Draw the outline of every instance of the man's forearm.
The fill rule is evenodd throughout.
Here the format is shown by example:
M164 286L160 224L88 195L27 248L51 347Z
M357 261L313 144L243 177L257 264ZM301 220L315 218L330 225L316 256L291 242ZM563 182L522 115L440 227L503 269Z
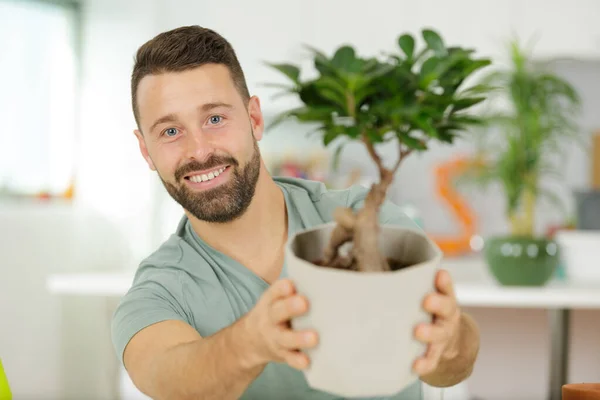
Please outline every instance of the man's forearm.
M175 346L154 362L152 375L154 379L152 386L153 395L158 399L180 400L195 399L236 399L240 397L250 384L265 368L253 358L252 348L244 343L244 317L241 320L211 336L196 341Z
M459 341L457 354L450 358L441 358L438 367L434 372L420 378L420 379L431 386L442 387L447 387L455 385L465 380L471 375L479 350L480 343L479 336L479 330L474 320L468 314L461 314Z

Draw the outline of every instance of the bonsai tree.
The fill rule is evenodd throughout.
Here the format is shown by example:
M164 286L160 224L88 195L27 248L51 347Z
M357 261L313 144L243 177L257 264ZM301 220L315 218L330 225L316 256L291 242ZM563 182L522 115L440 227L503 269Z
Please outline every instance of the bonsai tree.
M337 155L348 141L361 141L379 171L379 181L371 186L363 207L357 212L343 208L336 210L334 217L336 224L323 258L318 264L329 267L366 271L387 271L399 268L379 252L378 239L379 228L378 212L396 172L404 160L412 153L427 150L432 141L452 144L456 137L471 126L480 123L479 119L467 114L468 110L485 99L485 88L478 86L463 88L465 80L478 70L490 64L490 60L473 57L474 50L457 47L447 47L441 37L434 30L426 29L421 32L424 46L417 50L415 38L410 34L403 34L397 39L398 51L381 57L360 57L352 46L346 45L339 47L331 57L316 49L307 46L313 57L318 77L302 81L300 67L289 64L267 64L288 78L290 84L283 86L283 93L298 96L303 106L280 113L275 124L291 117L303 122L316 124L325 146L338 142ZM376 146L391 142L397 146L397 160L390 166L385 165ZM340 246L352 241L352 248L348 255L340 254Z
M486 129L492 128L494 134L478 135L480 149L477 158L480 162L473 165L465 177L485 186L493 182L501 183L506 200L506 215L510 224L512 236L533 238L535 234L535 211L539 199L544 197L557 203L558 198L542 184L543 177L559 175L561 168L560 156L564 154L564 141L576 139L578 132L576 118L580 103L579 97L575 90L568 82L556 75L548 72L541 66L534 63L515 40L510 45L510 69L495 71L484 78L485 84L495 88L494 92L509 106L507 111L495 112L486 117Z

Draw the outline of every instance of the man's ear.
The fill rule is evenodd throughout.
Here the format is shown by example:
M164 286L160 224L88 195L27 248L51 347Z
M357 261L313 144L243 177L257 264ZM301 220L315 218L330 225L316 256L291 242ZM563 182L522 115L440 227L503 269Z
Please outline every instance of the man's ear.
M260 105L260 101L258 97L252 96L249 101L248 106L248 111L254 134L254 136L257 141L261 140L263 135L264 129L264 121L263 116Z
M134 133L137 138L139 143L139 147L142 155L148 164L150 169L154 171L156 171L156 169L150 156L149 155L145 142L143 135L140 130L136 129L135 128Z

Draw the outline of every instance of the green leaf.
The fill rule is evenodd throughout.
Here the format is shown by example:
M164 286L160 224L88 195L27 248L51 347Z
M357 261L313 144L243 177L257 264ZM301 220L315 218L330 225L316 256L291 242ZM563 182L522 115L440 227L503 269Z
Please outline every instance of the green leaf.
M426 115L420 115L419 117L414 120L415 124L418 128L429 136L438 138L438 132L433 126Z
M322 76L313 82L315 86L319 89L327 89L333 91L339 95L344 99L347 90L344 86L344 83L339 80L329 76Z
M411 149L422 151L427 149L427 147L426 143L419 139L412 137L408 135L399 135L399 140Z
M436 56L432 56L424 62L422 66L421 65L420 79L419 81L420 87L424 89L428 87L438 76L436 69L440 63L440 59Z
M399 37L398 42L399 46L409 60L412 59L414 52L415 45L415 41L412 35L408 34L404 34Z
M384 136L379 132L375 130L367 130L366 133L367 138L371 143L375 144L384 142Z
M328 130L327 130L323 136L323 144L325 147L327 146L340 135L341 132L337 129L333 128Z
M356 59L355 56L355 51L352 47L348 46L342 46L336 51L331 62L332 66L338 69L342 69L342 70L346 69L350 65L354 63Z
M441 38L438 33L430 29L423 29L422 34L423 38L427 44L428 48L432 50L439 56L443 56L447 54L447 51Z
M381 77L393 71L396 67L395 65L382 63L373 68L363 76L366 78L365 83L369 83L374 79L380 78Z
M289 78L295 83L299 83L300 70L297 66L290 64L281 64L267 63L269 66L279 71L285 75Z
M289 119L294 113L304 108L305 107L298 107L300 108L293 109L280 113L277 115L275 117L265 128L266 132L273 129L277 126Z
M317 86L314 81L305 84L301 87L298 92L300 99L306 106L310 108L317 107L323 107L330 108L334 107L336 110L345 112L345 107L340 108L340 106L336 105L330 98L324 97L322 92L318 86Z
M301 45L314 55L313 56L320 59L325 60L327 59L327 56L322 51L318 49L313 46L306 44Z
M346 143L342 143L337 146L337 147L332 157L332 168L335 172L336 171L338 170L341 158L341 154L344 147Z
M467 125L476 126L484 125L486 123L485 119L480 118L471 116L463 115L453 115L450 120L453 124Z
M345 98L335 91L327 88L323 88L319 90L319 91L322 97L331 101L332 102L342 110L346 110L347 106Z
M452 108L453 112L455 112L467 109L476 105L480 103L485 100L486 100L486 97L480 96L478 97L468 97L457 99L454 103Z
M335 109L330 107L302 107L297 109L291 114L299 120L305 122L331 122L333 114L335 111Z

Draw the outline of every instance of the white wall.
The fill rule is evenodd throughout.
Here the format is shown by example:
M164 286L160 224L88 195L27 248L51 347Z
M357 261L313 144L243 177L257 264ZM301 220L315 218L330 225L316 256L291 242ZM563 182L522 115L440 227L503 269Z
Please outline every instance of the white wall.
M132 132L134 126L129 107L129 75L135 49L144 40L156 32L155 10L152 3L141 1L100 0L88 2L84 8L83 55L83 91L81 124L78 128L82 148L78 162L77 206L30 202L0 203L0 340L0 353L15 399L114 399L113 384L117 371L113 369L115 359L107 323L113 306L103 299L72 297L59 298L48 293L45 281L50 274L134 268L140 257L148 252L151 234L152 176L146 172L143 159L137 156L136 141Z
M111 0L90 0L83 6L83 54L81 142L77 181L78 202L92 208L116 223L128 237L133 257L130 263L135 263L149 251L148 244L152 237L152 220L150 216L153 205L153 177L139 152L137 140L134 135L135 123L131 110L130 89L130 76L136 50L143 42L157 33L157 21L161 12L159 2L136 0L125 1Z
M366 2L299 0L280 1L272 0L203 2L188 0L169 2L165 0L89 0L84 7L84 65L81 133L82 141L78 186L79 200L117 226L132 256L115 268L132 268L171 231L179 211L167 197L156 194L165 193L140 156L132 130L134 126L130 103L129 81L134 53L137 47L160 31L188 24L200 24L217 30L232 42L244 67L251 91L260 96L267 117L291 104L283 101L269 102L270 92L259 86L261 82L277 80L278 76L261 64L263 60L302 62L301 43L308 43L327 51L345 42L355 45L361 52L374 53L392 48L398 35L406 30L416 32L423 26L433 26L450 42L480 48L484 54L503 54L503 44L513 31L529 35L534 27L541 28L540 55L546 57L564 54L592 58L600 55L597 45L599 24L592 17L600 14L600 3L592 0L566 1L531 1L524 5L517 1L440 0L412 1L373 0ZM541 398L545 390L542 369L546 367L545 322L541 313L488 310L474 313L482 325L484 346L478 368L470 383L474 394L488 398L517 397L524 393ZM400 201L411 201L419 204L424 214L426 225L436 232L452 231L452 222L433 195L431 166L469 147L464 143L454 148L436 148L426 155L410 159L400 172L393 196ZM580 323L575 332L573 379L591 379L599 364L589 355L600 350L586 330L599 327ZM483 233L504 229L501 199L477 194L474 205L478 211L491 204L493 212L485 212ZM304 129L290 125L288 131L281 129L266 136L260 147L266 152L280 150L282 137L294 145L312 146L311 142L300 139ZM110 372L103 358L104 347L79 342L75 347L81 349L88 345L84 354L102 377ZM574 182L581 182L581 172L585 169L583 157L576 157L569 161ZM354 146L345 155L345 162L368 163L362 148ZM520 385L496 382L499 371L508 372ZM106 343L106 332L98 330L97 343ZM58 351L53 348L39 356L49 357ZM529 383L524 377L532 372L533 365L536 373ZM529 335L519 335L519 328L528 328ZM94 319L105 318L97 308ZM548 215L546 221L554 220L555 216ZM533 352L525 356L527 349Z

